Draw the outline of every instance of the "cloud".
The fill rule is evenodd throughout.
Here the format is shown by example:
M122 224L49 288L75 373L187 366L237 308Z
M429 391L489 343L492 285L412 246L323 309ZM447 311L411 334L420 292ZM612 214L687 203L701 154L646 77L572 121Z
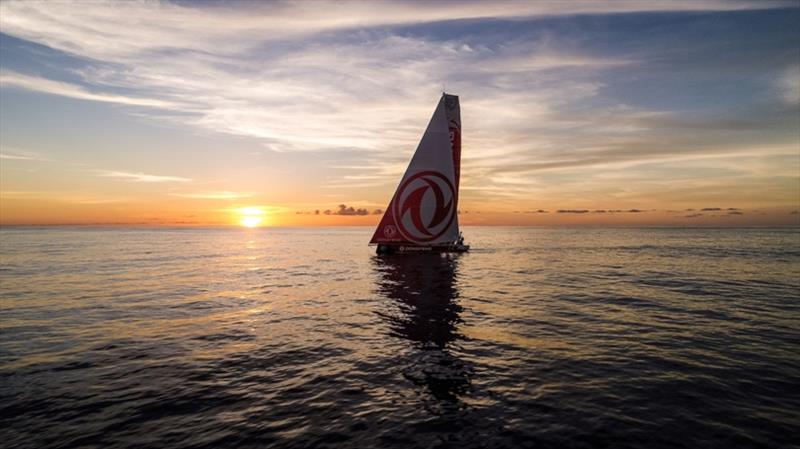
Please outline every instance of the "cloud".
M593 210L579 209L560 209L555 213L564 214L584 214L588 213L597 214L604 214L608 213L612 214L617 213L641 213L648 212L643 210L637 209L630 209L626 210L618 209L597 209ZM538 210L537 213L547 213L547 211Z
M219 200L248 198L253 196L253 194L248 192L213 191L211 192L181 193L173 193L170 195L178 197L197 199L217 199Z
M190 7L173 3L93 2L90 8L83 8L76 15L74 5L60 2L45 5L34 2L6 1L0 5L5 33L44 43L51 47L100 59L120 55L128 57L152 50L152 46L202 51L217 47L217 52L238 53L251 49L263 41L282 41L288 37L307 36L328 31L419 24L470 19L494 19L555 16L559 15L681 11L719 11L776 8L793 5L788 1L737 1L711 0L688 2L643 0L620 2L517 2L513 1L483 2L462 2L455 7L447 2L433 2L425 5L423 14L415 2L322 2L238 3L236 8L221 4Z
M30 76L7 70L2 70L0 73L0 87L5 88L13 87L50 94L85 100L122 104L132 106L144 106L162 108L175 108L175 104L155 99L134 97L112 94L92 93L80 86L63 82L37 77Z
M323 211L317 210L310 212L304 212L300 211L296 214L304 214L302 213L317 215L323 214L324 215L353 216L379 215L384 213L381 209L376 209L371 212L367 209L363 208L357 208L344 204L340 204L337 209L333 210L329 209Z
M50 159L44 157L39 153L25 150L15 149L17 148L2 147L0 150L0 159L12 160L33 161L49 161Z
M685 218L697 218L702 216L705 214L698 213L694 214L686 215Z
M119 203L131 201L131 198L122 196L101 195L77 190L73 191L68 191L62 190L56 191L38 190L40 191L8 190L4 189L0 191L0 197L7 199L41 200L62 202L63 203L92 205L97 204L106 204Z
M418 133L407 126L430 114L430 94L443 80L465 78L460 86L474 93L474 108L491 126L516 127L509 119L526 110L525 127L533 115L547 114L552 105L594 96L601 83L549 74L531 80L530 73L577 67L588 70L602 70L631 63L626 59L592 55L544 39L509 41L498 47L467 43L464 39L438 40L389 33L378 27L473 19L511 19L580 14L608 14L653 11L716 11L780 7L786 2L671 2L649 1L604 3L594 2L561 2L549 3L505 2L426 5L423 15L415 3L385 2L378 4L355 2L336 3L335 9L316 3L239 4L247 7L231 8L224 5L186 6L168 3L128 3L98 2L76 14L71 3L2 2L5 33L88 59L89 65L74 72L84 80L82 85L5 71L4 85L81 99L165 109L158 119L176 121L220 132L273 141L283 151L341 147L375 149L411 144ZM273 41L288 42L302 38L302 45L268 45ZM358 32L356 42L348 36Z
M336 4L335 13L314 3L313 9L302 4L280 4L249 8L189 7L171 4L126 3L120 4L97 3L75 15L73 5L55 3L52 8L25 2L3 2L4 32L87 59L87 66L75 71L83 83L59 81L6 70L3 74L3 85L80 99L164 109L163 114L153 113L154 118L179 122L219 132L268 140L284 151L342 147L370 149L412 143L407 123L416 123L430 114L430 91L442 81L480 66L480 77L492 79L505 72L541 70L575 66L600 68L625 62L581 54L560 52L541 45L533 55L527 43L509 43L499 49L473 48L459 41L436 41L366 29L383 25L466 18L518 17L580 12L613 12L632 8L586 5L567 7L533 7L514 2L489 7L474 3L453 8L446 5L429 5L421 16L415 4L391 3L374 6L364 3ZM315 33L354 27L362 31L359 40L307 38ZM309 41L301 46L267 46L269 40L285 40L304 35ZM707 2L712 8L730 9L721 2ZM646 3L631 9L652 9ZM419 90L420 84L432 89ZM425 104L424 111L414 106Z
M371 213L367 209L359 208L357 209L351 206L349 207L343 203L338 206L338 210L331 213L334 215L353 216L357 215L361 216L364 215L368 215Z
M733 210L728 212L728 215L744 215L744 213L740 211L736 210Z
M140 173L135 173L107 170L98 170L97 172L99 176L103 177L118 178L136 182L152 183L173 182L178 182L182 183L191 181L191 179L187 178L172 176L167 176L155 175Z
M791 105L796 105L800 104L800 64L793 64L784 71L777 79L776 83L778 91L781 96L783 101Z
M722 209L723 208L715 207L705 207L707 208L702 208L701 211L721 211Z

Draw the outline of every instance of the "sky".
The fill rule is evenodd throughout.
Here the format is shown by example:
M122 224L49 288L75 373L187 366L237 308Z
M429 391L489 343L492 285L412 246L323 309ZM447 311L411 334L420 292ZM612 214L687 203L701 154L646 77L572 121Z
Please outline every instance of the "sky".
M443 89L460 97L462 118L461 224L482 225L800 226L800 27L800 2L795 1L445 2L46 2L8 0L0 3L0 224L270 225L377 225L433 112Z

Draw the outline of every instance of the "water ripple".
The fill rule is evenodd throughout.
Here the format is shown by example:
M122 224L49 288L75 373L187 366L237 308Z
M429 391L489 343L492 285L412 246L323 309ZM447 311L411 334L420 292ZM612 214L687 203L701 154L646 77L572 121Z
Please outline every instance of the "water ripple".
M795 230L466 228L465 233L476 250L460 256L375 257L365 244L371 229L291 230L3 228L0 233L0 438L8 448L269 447L292 448L434 447L485 448L791 447L800 427L799 362L800 232Z

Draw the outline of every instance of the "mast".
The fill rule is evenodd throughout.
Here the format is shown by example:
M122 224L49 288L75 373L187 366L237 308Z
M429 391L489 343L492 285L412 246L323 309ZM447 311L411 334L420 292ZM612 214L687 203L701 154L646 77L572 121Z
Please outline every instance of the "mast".
M413 156L369 244L381 244L423 246L455 242L459 237L458 213L458 190L460 181L461 127L459 100L456 95L443 94Z

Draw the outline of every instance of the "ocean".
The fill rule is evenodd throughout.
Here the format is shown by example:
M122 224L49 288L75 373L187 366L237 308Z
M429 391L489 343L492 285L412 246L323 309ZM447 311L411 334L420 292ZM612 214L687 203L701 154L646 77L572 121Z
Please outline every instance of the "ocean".
M472 252L456 256L420 255L377 257L367 245L372 228L241 229L53 228L1 228L0 233L0 441L3 448L600 448L766 448L799 447L800 416L800 229L463 228Z

